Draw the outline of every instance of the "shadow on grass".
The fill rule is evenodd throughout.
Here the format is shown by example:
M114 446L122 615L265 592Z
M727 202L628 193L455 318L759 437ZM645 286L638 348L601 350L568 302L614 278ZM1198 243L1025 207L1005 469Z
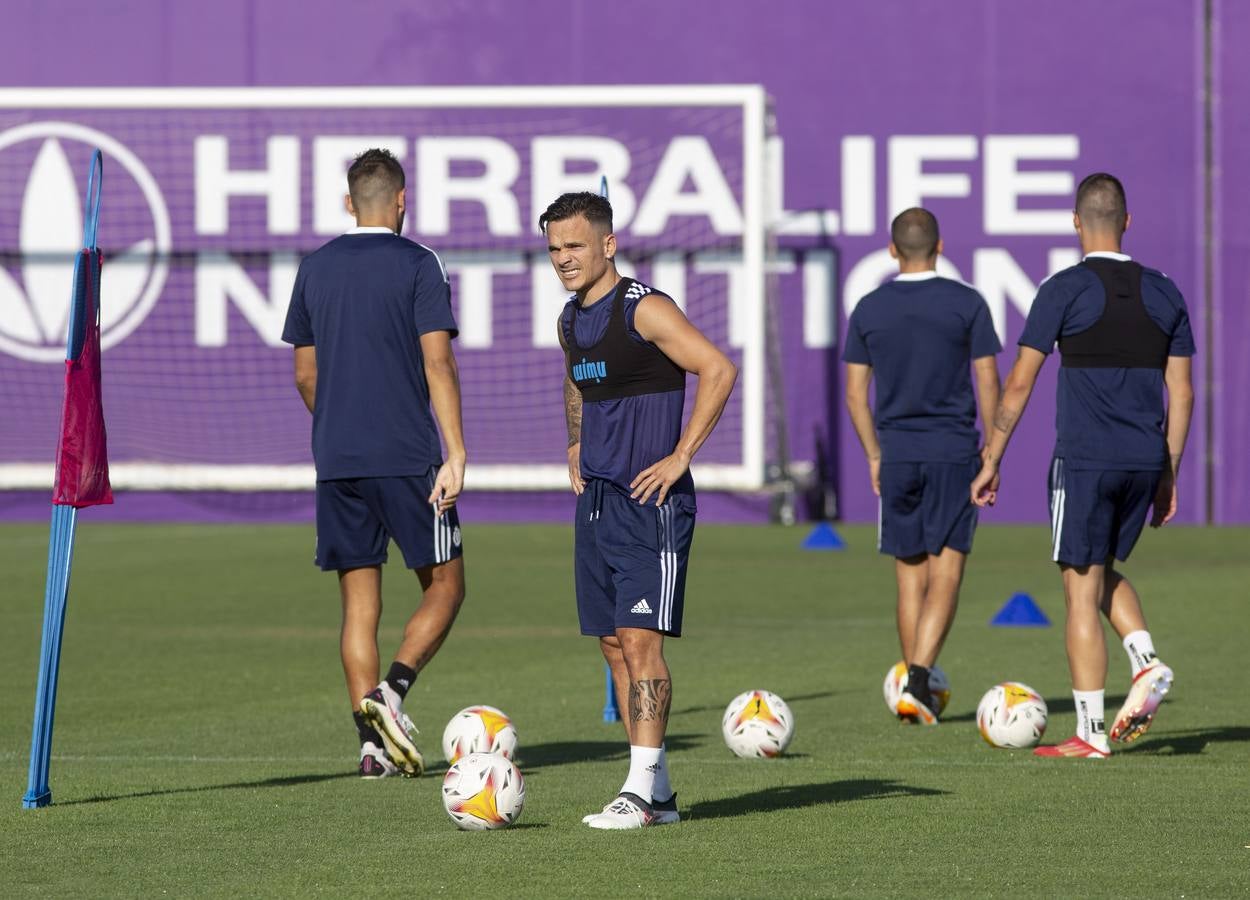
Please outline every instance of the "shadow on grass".
M890 780L872 779L855 779L822 783L771 788L734 797L696 803L689 808L688 814L691 819L728 817L774 811L791 810L807 807L863 800L880 800L919 796L942 796L950 792L935 789L911 786Z
M1239 742L1250 742L1250 727L1240 726L1233 726L1174 733L1144 737L1120 751L1125 754L1133 753L1169 755L1196 755L1202 753L1210 743Z
M1074 713L1075 709L1074 701L1069 696L1059 698L1053 701L1047 701L1048 719L1057 714ZM1106 695L1105 700L1105 705L1109 714L1108 726L1125 699L1125 695ZM969 722L975 722L977 712L973 711L951 716L942 716L941 723Z
M108 802L130 799L227 790L286 787L323 782L347 778L358 778L357 773L351 771L334 773L287 776L252 781L191 787L171 788L112 795L102 795L67 801L55 801L53 805L59 807Z
M791 706L804 701L831 697L838 693L848 693L835 691L824 691L792 696L784 696L783 699ZM714 710L723 711L725 707L721 706L704 705L684 708L679 710L674 710L670 713L670 717Z
M622 732L617 740L606 740L559 741L522 747L518 754L520 767L527 776L533 771L573 763L624 760L629 757L629 749ZM691 734L670 734L665 737L665 744L668 752L678 752L692 748L704 742L704 736Z

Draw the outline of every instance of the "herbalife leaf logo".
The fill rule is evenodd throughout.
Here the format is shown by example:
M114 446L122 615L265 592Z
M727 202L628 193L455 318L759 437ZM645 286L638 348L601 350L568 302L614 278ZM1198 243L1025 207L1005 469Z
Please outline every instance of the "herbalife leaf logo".
M17 262L13 267L0 266L0 351L29 361L56 362L64 358L74 263L82 236L86 165L78 172L70 159L86 159L90 148L101 148L105 161L100 243L105 253L101 308L102 346L106 349L122 341L143 321L159 297L167 275L171 228L167 209L151 173L129 149L103 132L68 122L36 122L0 132L0 155L37 147L26 180L5 178L5 187L20 189L20 196L0 196L0 206L20 211L16 231L0 227L0 249Z

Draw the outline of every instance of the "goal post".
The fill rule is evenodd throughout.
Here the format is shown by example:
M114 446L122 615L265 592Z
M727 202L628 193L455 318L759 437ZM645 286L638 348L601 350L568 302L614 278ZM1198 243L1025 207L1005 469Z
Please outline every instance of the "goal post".
M740 366L740 381L720 425L692 469L698 485L709 490L754 491L766 486L769 449L766 259L768 242L767 96L758 84L419 88L201 88L0 90L0 192L21 215L20 227L0 234L5 271L0 277L0 373L7 408L31 428L0 434L0 489L41 489L51 484L48 445L56 439L48 385L57 381L47 348L64 343L63 325L42 312L64 271L59 246L42 235L39 207L79 201L61 175L92 140L110 157L118 186L110 210L106 289L103 340L111 379L106 390L115 488L146 491L305 491L315 481L308 450L308 419L292 385L289 350L279 337L298 259L350 225L340 205L350 156L370 145L388 146L399 156L409 176L409 215L404 234L437 250L451 275L458 323L466 440L472 453L465 488L480 490L553 490L567 487L561 399L562 362L554 322L564 298L536 228L537 214L558 193L610 182L623 270L674 296L694 322Z

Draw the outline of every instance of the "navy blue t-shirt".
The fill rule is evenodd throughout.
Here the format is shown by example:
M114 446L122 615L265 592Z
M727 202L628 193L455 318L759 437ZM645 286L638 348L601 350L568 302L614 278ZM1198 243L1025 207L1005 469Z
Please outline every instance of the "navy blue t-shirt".
M1156 368L1061 368L1058 374L1055 454L1073 469L1161 470L1167 460L1163 371ZM1018 343L1049 355L1060 337L1078 334L1092 327L1101 318L1106 304L1105 286L1092 269L1079 264L1055 274L1040 286ZM1176 285L1163 273L1143 267L1141 286L1142 302L1150 319L1169 337L1168 356L1187 357L1196 353L1186 305ZM1125 255L1098 254L1127 262Z
M442 461L441 445L431 410L419 336L439 329L458 334L450 303L450 287L443 265L434 251L392 233L362 232L339 236L305 258L299 267L282 338L288 344L316 347L317 379L312 431L312 448L318 480L422 474Z
M876 384L875 421L884 462L964 462L977 453L976 404L970 377L971 360L996 355L1001 349L985 299L973 288L957 280L931 275L921 278L899 277L863 297L850 316L843 355L844 362L871 366Z
M626 494L636 474L674 452L681 435L685 394L684 389L599 401L583 401L580 460L582 477L604 479ZM567 304L561 316L572 318L573 334L578 346L591 347L605 336L611 317L615 285L604 298L583 307L574 297ZM629 291L622 300L627 332L632 340L648 343L633 327L637 305L647 295ZM694 494L693 481L688 471L670 489L669 494ZM666 295L652 291L655 295L671 302Z

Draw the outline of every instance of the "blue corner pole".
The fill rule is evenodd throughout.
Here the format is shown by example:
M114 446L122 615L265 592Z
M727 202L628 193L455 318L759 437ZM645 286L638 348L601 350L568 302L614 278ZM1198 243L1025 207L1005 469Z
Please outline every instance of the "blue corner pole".
M621 720L620 711L618 705L610 667L605 662L605 704L603 710L603 722L617 722ZM602 175L600 180L599 191L600 196L607 198L609 193L606 175Z
M22 800L23 808L39 808L51 803L49 768L58 677L78 509L71 505L54 503L51 518L43 629L32 734L27 791ZM84 346L89 310L98 318L99 252L96 245L102 181L103 160L101 151L96 149L92 156L86 190L81 253L76 257L70 305L66 352L67 361L77 360ZM88 295L93 293L97 300L95 308L90 310Z
M612 673L610 668L605 662L605 705L603 709L603 722L618 722L621 718L613 683Z
M27 793L22 797L23 808L39 808L51 803L49 772L53 724L62 641L76 524L77 509L71 506L58 505L53 508L50 530L48 566L45 596L45 610L33 727Z

